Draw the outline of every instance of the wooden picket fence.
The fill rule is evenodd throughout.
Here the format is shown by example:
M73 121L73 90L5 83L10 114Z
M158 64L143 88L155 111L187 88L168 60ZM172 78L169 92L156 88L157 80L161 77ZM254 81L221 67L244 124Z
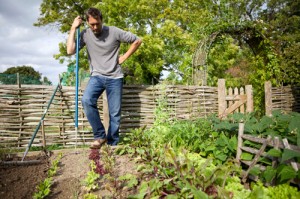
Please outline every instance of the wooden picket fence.
M218 107L219 107L218 111L220 118L225 117L229 114L238 112L243 113L248 113L253 112L253 94L252 85L246 85L245 88L241 87L242 88L230 88L226 89L225 84L225 80L223 79L219 79L218 82Z
M83 110L81 103L81 97L84 90L84 86L79 88L78 130L76 135L74 124L75 98L75 87L62 86L56 94L50 107L49 110L45 110L54 90L53 86L37 85L0 85L0 148L23 148L27 146L44 112L47 111L46 115L32 145L33 146L41 146L58 144L67 147L88 144L93 138L92 131ZM164 110L170 114L170 119L182 119L189 120L214 114L224 117L233 112L249 112L253 111L252 86L246 86L246 92L244 88L225 88L225 80L219 80L219 87L197 86L163 85L148 86L140 85L124 85L122 103L122 114L120 132L123 137L133 129L146 126L150 128L155 119L155 109L162 103L164 103ZM105 94L98 101L99 112L106 128L108 121L108 109Z

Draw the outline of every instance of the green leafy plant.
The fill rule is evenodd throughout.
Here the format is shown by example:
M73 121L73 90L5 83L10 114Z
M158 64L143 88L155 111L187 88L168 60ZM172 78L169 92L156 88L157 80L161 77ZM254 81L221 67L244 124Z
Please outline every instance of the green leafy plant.
M125 175L117 177L112 174L107 174L103 176L102 183L106 185L104 186L106 190L110 191L112 199L113 198L127 198L128 194L129 191L135 189L138 183L138 180L136 176L132 174L129 173L125 174Z
M251 190L250 189L246 189L242 183L241 182L240 178L238 176L234 176L232 177L227 179L227 180L226 184L224 188L227 192L231 193L231 197L229 198L236 199L248 199L251 192Z
M122 183L126 183L126 185L128 188L132 188L138 184L138 182L137 177L132 174L128 174L118 177L118 180L124 182Z
M91 193L86 193L88 194L85 194L83 198L86 199L98 199L100 198L96 195Z
M237 145L237 138L235 135L230 138L223 133L221 133L217 139L215 145L215 150L211 151L213 152L213 157L217 158L216 159L215 162L217 162L219 164L221 164L231 157L234 157L236 151Z
M38 190L35 194L34 192L33 198L36 199L42 199L49 195L51 191L52 179L53 178L49 177L47 178L39 184L37 188Z
M48 175L49 177L53 177L57 172L59 164L60 159L57 159L53 161L51 166L48 171Z
M230 131L232 127L237 128L238 122L242 120L245 124L245 133L253 135L257 137L267 137L265 136L277 137L280 139L287 138L290 144L298 145L300 125L299 122L295 122L300 120L300 113L295 113L285 114L280 111L274 111L272 117L268 116L264 116L258 120L252 116L243 118L238 116L234 114L224 121L217 120L217 124L215 127L223 131ZM259 159L258 163L264 166L266 168L262 170L257 166L251 169L250 174L259 177L259 179L265 183L270 184L279 184L286 183L292 180L297 180L299 175L299 171L295 171L289 164L289 163L293 158L297 163L300 159L300 153L296 151L288 149L275 149L271 147L266 147L266 156ZM246 140L243 144L244 146L253 148L258 150L261 146L260 144ZM241 156L241 160L251 161L255 155L247 152L243 152ZM277 165L275 168L272 163L275 160L277 160Z
M164 115L156 118L163 118L163 122L157 122L149 129L143 128L134 130L129 134L123 147L121 147L116 151L121 154L127 153L133 157L138 165L137 169L140 174L135 181L131 185L137 189L137 193L129 198L158 198L162 197L171 198L249 198L251 190L245 189L239 178L241 170L233 160L237 145L237 134L239 122L246 122L245 131L254 135L264 136L272 132L272 135L290 136L289 139L295 141L298 130L297 124L294 122L294 118L298 118L297 114L288 115L278 114L274 113L273 117L264 117L260 119L255 118L253 114L236 114L230 115L226 120L220 120L217 116L212 116L205 119L196 119L189 121L166 120ZM262 181L267 182L273 182L276 178L280 184L288 182L299 174L291 170L291 167L285 164L279 165L277 169L272 167L272 161L265 157L259 159L259 162L266 164L266 171L261 171L256 165L249 173L259 176ZM286 160L293 158L299 158L297 154L292 153L288 150L279 150L271 149L267 151L267 156L271 156L275 158ZM242 159L249 160L253 159L253 154L247 153L242 153ZM249 141L248 145L258 149L261 144L256 144ZM165 108L162 102L160 109L156 114L160 114ZM273 128L273 132L269 130Z
M115 163L115 159L113 153L113 152L110 147L105 145L106 146L103 146L102 154L101 158L102 157L101 161L102 159L103 166L105 173L112 173L112 171L114 167Z
M141 183L138 189L138 193L130 197L135 198L141 198L147 195L147 197L162 197L162 196L187 198L192 197L208 197L207 194L212 195L218 194L219 187L224 187L227 178L229 178L231 174L236 172L239 170L232 161L228 161L224 165L216 166L213 163L212 159L208 159L202 158L199 154L190 152L183 148L175 149L168 145L162 145L155 149L144 149L137 154L138 156L142 155L144 157L138 160L141 164L138 166L138 170L141 174L142 178L140 179ZM147 179L149 180L142 180Z
M296 187L293 187L288 184L283 184L271 187L272 186L268 187L263 186L263 183L259 181L260 182L254 183L252 183L252 192L250 193L248 198L251 199L263 198L266 199L285 199L287 198L292 199L296 199L300 197L300 193L297 189Z
M52 162L51 166L48 171L47 175L48 177L37 186L37 191L33 196L34 199L40 199L44 198L50 194L51 190L52 181L52 177L57 173L58 166L60 161L62 157L62 153L59 153L58 157Z
M94 161L90 161L90 165L91 169L87 174L86 178L83 181L83 183L84 185L87 190L88 191L95 190L99 188L97 181L98 180L100 176L99 174L95 172L96 166L96 165Z
M300 114L298 113L293 112L288 114L285 114L280 111L273 111L271 117L267 116L263 116L260 120L252 120L248 122L245 122L245 131L246 133L250 133L256 135L260 135L265 136L270 135L274 137L274 136L278 136L280 138L287 138L291 144L298 145L298 141L300 136L300 125L298 121L300 120Z

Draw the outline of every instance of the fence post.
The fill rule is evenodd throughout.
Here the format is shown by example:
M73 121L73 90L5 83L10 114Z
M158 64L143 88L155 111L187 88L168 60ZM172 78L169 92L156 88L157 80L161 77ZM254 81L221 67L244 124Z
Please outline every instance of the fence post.
M242 104L239 109L240 109L240 113L243 113L244 115L245 111L245 106L246 105ZM241 96L245 95L245 91L243 87L240 87L240 91L239 92Z
M226 92L225 83L225 79L218 79L218 113L219 117L223 117L225 113L226 107L227 109L226 102Z
M254 111L253 104L253 92L252 85L246 85L245 87L246 97L247 95L246 109L246 113L249 113Z
M236 86L234 89L234 96L238 96L239 94L239 90ZM239 111L239 107L235 109L234 112L234 113L238 113ZM229 107L228 106L228 108L229 108Z
M109 115L108 104L106 91L104 91L103 94L103 124L106 131L106 132L108 131L109 123Z
M270 81L266 81L264 86L265 90L265 108L266 114L267 116L271 116L272 114L272 86Z
M18 110L19 114L20 122L19 126L20 124L19 135L18 134L19 139L17 140L21 140L20 137L21 139L23 128L22 130L23 124L23 119L22 112L21 97L22 99L21 92L21 86L20 75L21 74L17 73L17 77L18 93L18 106L19 106ZM22 146L19 143L18 147Z
M236 160L239 166L240 164L240 160L242 152L242 148L241 150L243 143L243 139L242 137L244 133L244 128L245 124L242 122L240 123L239 124L238 135L238 139L236 156Z

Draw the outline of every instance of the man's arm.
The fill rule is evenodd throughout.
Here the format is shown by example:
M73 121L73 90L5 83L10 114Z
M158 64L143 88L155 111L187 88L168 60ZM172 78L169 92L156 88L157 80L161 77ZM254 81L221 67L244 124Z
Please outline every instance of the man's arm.
M142 40L140 39L138 39L134 41L130 46L126 53L120 56L119 59L119 64L121 64L126 60L138 49L142 42Z
M67 41L67 53L68 55L72 55L75 54L76 50L75 36L76 28L79 27L82 22L82 20L80 16L77 16L74 20L72 25L70 31Z

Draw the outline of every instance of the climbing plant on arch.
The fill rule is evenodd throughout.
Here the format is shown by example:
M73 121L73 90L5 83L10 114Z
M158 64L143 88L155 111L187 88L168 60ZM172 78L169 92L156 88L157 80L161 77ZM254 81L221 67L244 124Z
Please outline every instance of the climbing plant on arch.
M196 49L194 53L192 62L193 68L193 84L202 85L213 84L207 80L215 75L218 75L217 79L222 77L222 79L227 72L227 78L235 78L235 74L231 74L229 69L232 67L237 67L241 70L239 63L243 60L248 62L246 70L250 73L245 72L242 78L246 78L249 81L246 83L251 83L255 78L250 75L259 68L264 74L263 76L265 79L260 80L270 80L274 79L280 81L280 69L274 49L268 40L260 31L255 28L247 26L240 26L238 27L229 28L217 31L199 41ZM235 51L230 53L239 53L241 57L237 58L238 55L232 55L228 58L233 60L231 66L220 68L214 64L214 57L213 53L219 56L225 56L226 50L220 51L220 48L216 47L217 43L222 43L224 49L226 48L225 41L226 39L237 47ZM244 54L240 53L244 50ZM241 85L233 85L237 87ZM213 48L215 51L211 52ZM259 67L255 64L261 65ZM250 51L251 55L248 55Z
M193 56L193 83L196 85L216 85L218 78L226 78L227 86L238 87L248 84L252 85L254 89L254 109L258 115L264 115L264 81L271 81L275 85L280 85L284 80L284 71L281 67L278 55L268 38L254 26L237 26L217 31L205 38L199 41L197 48Z

